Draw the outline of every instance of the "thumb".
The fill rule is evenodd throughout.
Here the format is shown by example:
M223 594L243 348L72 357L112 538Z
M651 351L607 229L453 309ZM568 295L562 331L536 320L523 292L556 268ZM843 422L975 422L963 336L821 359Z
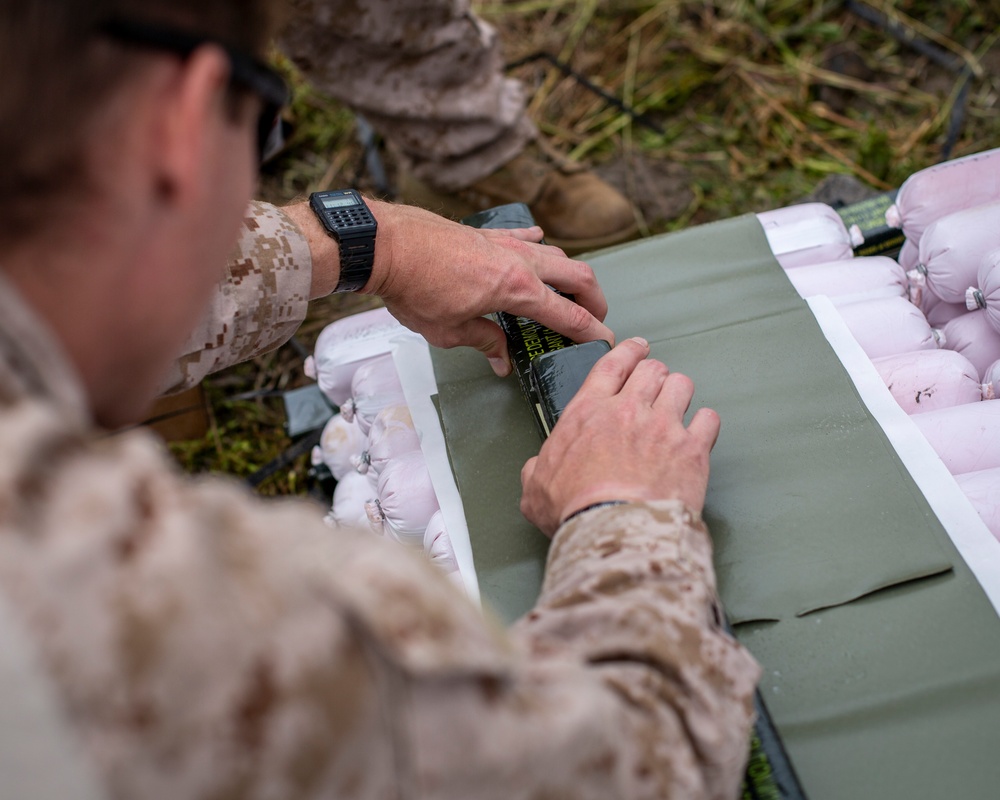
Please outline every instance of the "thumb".
M456 332L456 338L459 344L470 346L482 352L487 358L494 372L500 377L505 377L510 374L512 368L508 350L506 337L502 329L494 322L484 317L467 321Z

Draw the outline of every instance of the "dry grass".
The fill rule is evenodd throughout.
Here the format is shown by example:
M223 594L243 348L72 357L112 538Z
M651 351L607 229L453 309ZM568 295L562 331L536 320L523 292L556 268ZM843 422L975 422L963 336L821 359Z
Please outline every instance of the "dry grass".
M575 158L586 159L630 195L644 213L647 231L654 233L788 204L809 194L828 174L849 174L875 190L898 186L911 172L941 160L955 103L965 109L951 155L956 156L1000 145L998 86L1000 10L980 0L943 4L920 0L869 3L952 59L953 66L941 66L848 10L842 1L742 0L640 2L636 0L507 0L473 4L501 33L510 62L541 52L551 54L650 119L651 126L637 122L541 59L513 70L530 87L532 114L546 135ZM175 447L188 467L246 474L286 446L278 406L270 400L234 402L226 398L253 389L283 388L302 382L300 357L288 347L209 381L216 428L206 440ZM315 189L355 184L369 188L350 112L316 93L294 76L296 92L292 115L297 129L288 152L267 170L260 194L278 203ZM330 318L350 310L342 297L317 302L301 334L307 345ZM304 466L270 481L265 491L284 492L301 489ZM961 68L969 74L967 97L960 103Z

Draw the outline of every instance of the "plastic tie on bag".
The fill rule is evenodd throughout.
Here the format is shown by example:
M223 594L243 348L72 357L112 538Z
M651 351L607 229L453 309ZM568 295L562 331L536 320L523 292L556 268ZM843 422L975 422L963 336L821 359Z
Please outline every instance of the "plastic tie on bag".
M902 223L901 216L898 208L896 204L892 204L885 212L885 218L887 225L891 228L902 228Z
M364 475L368 473L371 465L371 459L369 451L365 450L359 455L351 456L350 462L355 468L357 472Z
M316 380L317 378L316 364L313 356L311 355L306 357L303 367L304 374L312 380Z
M373 499L365 502L364 507L366 514L371 525L377 529L381 529L385 521L385 516L379 499Z
M965 303L966 307L969 311L973 311L986 308L986 303L985 298L981 290L976 287L967 287L965 294Z
M938 348L947 348L947 338L943 329L937 328L931 328L931 332Z
M926 286L926 266L919 264L913 269L909 270L905 273L908 281L907 292L908 298L914 305L921 306L923 301L923 293Z
M340 411L341 415L346 422L353 422L355 417L355 407L353 398L350 398L341 406Z
M982 401L991 400L996 399L994 384L990 382L981 384Z
M858 224L852 224L848 229L848 233L850 238L851 244L853 248L857 248L865 244L865 236Z

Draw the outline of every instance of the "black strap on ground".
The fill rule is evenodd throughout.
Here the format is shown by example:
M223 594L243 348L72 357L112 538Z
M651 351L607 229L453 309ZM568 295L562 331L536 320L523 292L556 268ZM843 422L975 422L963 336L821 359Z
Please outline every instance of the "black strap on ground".
M304 454L308 453L319 443L322 433L321 427L306 434L275 458L248 477L246 481L251 487L256 488L265 480L279 471L288 467Z
M358 167L354 180L351 185L358 185L362 175L367 174L371 180L375 192L378 196L387 197L394 197L394 191L390 185L386 171L379 152L379 137L365 118L360 114L356 114L355 120L358 141L363 150L362 160Z
M972 74L968 64L959 56L944 49L929 41L912 29L864 3L853 0L845 0L846 10L884 31L901 43L940 66L959 75L957 95L949 117L949 122L941 152L941 161L949 159L963 127L966 113L966 105Z
M656 122L646 115L632 108L619 99L598 86L552 54L544 51L540 51L507 64L505 69L510 70L520 66L540 60L545 60L564 74L603 99L610 105L625 113L637 123L646 127L661 135L665 134L664 129Z
M960 87L950 114L945 140L942 146L941 157L942 161L949 159L960 135L965 119L967 100L972 74L966 67L959 79Z
M853 0L845 0L845 6L848 11L890 34L894 39L939 65L955 73L961 72L966 66L964 61L958 56L925 39L919 34L902 23L889 17L864 3Z
M200 411L204 411L205 405L200 403L171 410L146 419L140 422L119 429L116 433L119 433L136 428L149 426L193 412Z

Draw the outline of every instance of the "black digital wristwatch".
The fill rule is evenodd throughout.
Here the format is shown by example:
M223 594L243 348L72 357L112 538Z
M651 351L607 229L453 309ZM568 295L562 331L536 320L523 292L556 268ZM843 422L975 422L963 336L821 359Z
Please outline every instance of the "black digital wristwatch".
M327 232L338 242L340 253L340 269L338 283L334 291L339 293L356 291L364 287L370 278L373 266L377 222L359 193L353 189L314 192L310 196L310 206Z

